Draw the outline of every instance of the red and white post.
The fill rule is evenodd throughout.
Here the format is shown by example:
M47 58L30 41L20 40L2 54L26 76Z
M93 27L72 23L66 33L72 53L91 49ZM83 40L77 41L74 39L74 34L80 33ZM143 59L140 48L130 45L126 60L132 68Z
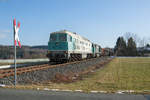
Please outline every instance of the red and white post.
M16 63L16 49L17 41L19 46L21 49L21 44L19 39L18 32L20 27L20 23L19 21L17 27L16 24L16 19L14 19L13 22L14 36L14 84L16 87L17 81L17 73L16 75L17 71L17 70L16 66L17 68Z

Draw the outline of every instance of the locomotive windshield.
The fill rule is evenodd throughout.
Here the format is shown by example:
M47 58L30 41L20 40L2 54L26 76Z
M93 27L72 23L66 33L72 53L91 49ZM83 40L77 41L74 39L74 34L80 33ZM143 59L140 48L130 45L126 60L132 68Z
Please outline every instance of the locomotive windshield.
M65 34L59 34L59 41L66 41L67 39L67 35Z
M50 39L50 41L67 41L67 34L59 33L57 34L51 34Z
M56 34L51 34L50 39L50 41L56 41L57 37Z

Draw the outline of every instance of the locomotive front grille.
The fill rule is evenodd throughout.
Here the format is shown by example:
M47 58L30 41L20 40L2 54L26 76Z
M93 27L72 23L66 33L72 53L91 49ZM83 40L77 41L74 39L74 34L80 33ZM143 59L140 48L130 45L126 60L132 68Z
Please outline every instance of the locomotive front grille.
M69 58L68 57L67 53L65 52L67 51L51 51L49 55L51 55L49 57L51 58L49 59L57 60L61 60Z

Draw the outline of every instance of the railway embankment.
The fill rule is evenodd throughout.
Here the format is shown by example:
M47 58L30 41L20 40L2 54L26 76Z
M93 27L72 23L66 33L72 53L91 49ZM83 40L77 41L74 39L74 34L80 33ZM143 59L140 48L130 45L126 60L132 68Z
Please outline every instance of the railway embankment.
M50 81L57 82L72 82L76 80L81 79L81 75L84 74L94 71L97 68L101 67L105 64L109 62L112 58L108 57L100 57L102 58L97 58L81 61L79 61L71 63L66 64L52 65L46 65L49 66L53 66L55 67L51 67L43 69L41 67L41 70L36 70L25 72L22 73L17 75L17 80L18 84L22 85L27 84L32 84L45 83ZM4 77L0 79L0 84L13 85L14 81L14 76L12 75L13 76ZM46 67L45 65L44 67Z

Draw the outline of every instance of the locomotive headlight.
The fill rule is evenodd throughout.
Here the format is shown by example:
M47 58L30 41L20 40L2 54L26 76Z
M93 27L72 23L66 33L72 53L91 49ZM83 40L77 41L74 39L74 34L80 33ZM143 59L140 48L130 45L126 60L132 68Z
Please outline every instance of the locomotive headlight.
M65 51L64 51L65 54L69 52Z

